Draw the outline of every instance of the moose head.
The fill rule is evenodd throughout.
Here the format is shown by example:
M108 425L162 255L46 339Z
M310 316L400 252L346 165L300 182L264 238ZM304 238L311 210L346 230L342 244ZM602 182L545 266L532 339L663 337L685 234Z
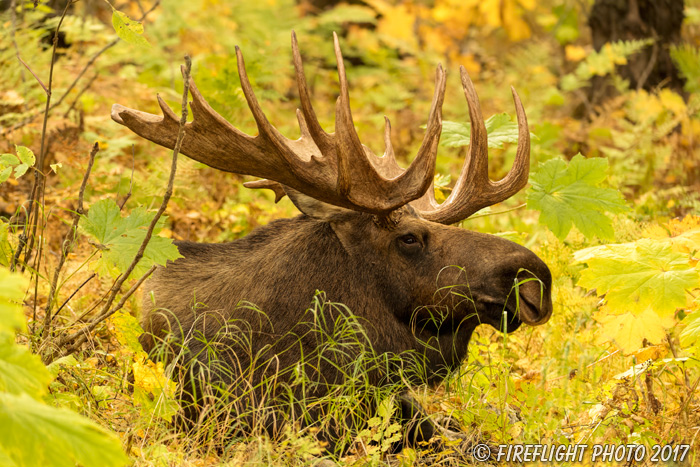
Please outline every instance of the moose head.
M244 323L253 335L247 353L274 357L276 369L292 367L323 344L298 332L317 291L324 291L329 300L345 304L377 354L419 354L425 381L439 381L464 360L471 333L481 322L511 332L521 324L540 325L552 315L551 276L547 266L531 251L505 239L451 226L483 208L505 200L524 187L528 179L530 137L525 113L517 92L513 92L520 137L513 167L504 179L493 183L488 176L487 134L476 91L464 67L459 69L471 120L471 142L464 166L449 197L440 204L435 201L433 183L446 81L445 71L438 65L435 90L425 136L416 156L405 171L395 161L388 118L384 129L385 153L379 158L360 142L351 114L345 70L337 36L334 40L340 86L334 134L323 131L312 106L296 38L292 33L292 48L301 105L297 115L302 137L290 141L271 125L258 103L249 80L241 51L237 47L238 70L243 92L258 128L257 137L242 133L213 110L190 80L192 122L186 124L181 153L219 170L264 178L244 185L275 190L277 200L287 195L303 214L295 218L275 221L236 241L225 244L178 243L182 258L157 271L146 287L153 292L146 301L147 312L143 322L148 336L141 340L149 350L168 331L177 330L193 361L212 367L200 340L186 338L197 333L229 340L228 322ZM163 117L114 105L111 118L141 136L169 149L174 147L179 126L175 113L158 97ZM211 378L232 386L242 383L240 374L256 364L237 347L220 360ZM317 382L343 382L337 366L327 362L304 370ZM421 410L403 398L401 412L408 420ZM254 375L259 381L271 372L269 364ZM266 314L263 321L246 303L253 303ZM422 425L422 438L429 438L433 429ZM218 320L201 319L208 313L217 313ZM315 386L317 394L325 393L322 384ZM375 385L388 380L376 378Z

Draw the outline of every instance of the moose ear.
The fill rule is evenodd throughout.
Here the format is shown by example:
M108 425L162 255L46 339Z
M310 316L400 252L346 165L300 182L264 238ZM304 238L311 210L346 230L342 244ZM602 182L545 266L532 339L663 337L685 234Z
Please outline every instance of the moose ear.
M325 203L302 193L289 187L283 185L284 191L298 209L304 214L315 219L326 222L336 221L355 211Z

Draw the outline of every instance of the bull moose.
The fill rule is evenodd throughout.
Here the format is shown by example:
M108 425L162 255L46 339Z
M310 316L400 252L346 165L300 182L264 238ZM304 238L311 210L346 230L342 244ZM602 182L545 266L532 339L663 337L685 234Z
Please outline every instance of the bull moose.
M359 382L372 389L398 383L413 384L440 382L466 358L470 336L481 322L511 333L523 323L534 325L545 324L552 312L550 270L532 251L505 239L451 226L483 208L503 201L522 189L528 181L530 137L524 110L516 91L512 90L520 133L513 169L496 183L488 177L487 133L474 86L463 66L460 70L471 121L471 142L463 169L449 197L441 205L435 201L433 183L446 81L444 68L437 66L436 85L424 140L410 166L404 170L395 161L388 118L384 131L386 153L379 158L361 143L354 127L342 54L335 33L334 42L340 86L334 134L323 131L312 106L296 38L292 32L292 47L301 107L296 113L302 137L294 141L285 137L267 120L252 90L240 48L236 50L241 87L260 133L256 137L242 133L213 110L190 79L192 122L186 124L181 153L221 171L261 177L245 186L274 189L278 199L287 195L301 212L296 218L276 220L238 240L225 244L176 243L183 257L157 270L146 286L143 346L148 351L166 347L169 360L177 353L190 369L182 384L189 399L189 418L202 422L208 396L229 400L228 413L216 413L241 425L260 423L272 434L279 432L281 420L302 419L302 426L312 426L322 419L338 387ZM174 112L158 97L163 117L113 105L112 119L152 142L173 149L180 124ZM438 428L425 416L419 404L405 392L398 397L397 414L404 423L407 442L429 440ZM349 419L335 417L317 433L333 450ZM248 408L271 403L276 408L262 416Z

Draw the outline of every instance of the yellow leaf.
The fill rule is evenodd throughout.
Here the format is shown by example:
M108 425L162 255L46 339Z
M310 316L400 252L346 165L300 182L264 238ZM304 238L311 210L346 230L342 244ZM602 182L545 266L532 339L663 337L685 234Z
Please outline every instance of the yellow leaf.
M479 15L482 24L494 27L498 27L501 26L501 0L483 0L478 4L479 11Z
M656 120L664 110L664 108L658 97L650 94L643 90L640 90L633 94L634 97L630 98L628 109L629 115L635 122L640 122Z
M674 92L669 89L662 89L659 94L659 99L663 107L671 111L674 115L679 116L687 114L687 108L685 103L682 97L678 94Z
M170 396L174 395L176 387L175 383L167 378L164 372L164 367L162 362L155 363L150 360L146 359L144 354L140 359L136 359L133 364L134 384L135 386L155 395L163 391Z
M587 55L587 51L583 47L575 45L567 45L565 48L565 53L566 59L570 61L577 62L584 59Z
M643 233L644 237L668 241L671 245L673 250L679 252L697 256L700 249L700 216L687 215L683 220L674 219L663 225L651 225L646 228ZM691 264L696 264L698 260L692 260Z
M418 44L413 31L417 19L415 10L411 4L401 4L394 6L380 0L369 0L368 3L383 15L378 24L377 32L387 38L396 40L401 44L394 44L417 48Z
M671 316L662 317L649 308L644 311L636 314L628 313L613 315L600 312L593 317L602 325L599 337L600 343L611 341L627 355L642 348L644 338L649 342L656 343L660 342L665 338L667 329L675 325L675 319Z
M658 360L666 355L669 349L664 345L654 345L639 350L633 353L635 357L637 362L643 362L647 360Z
M510 40L515 41L523 40L529 38L531 34L529 26L522 18L514 0L506 0L503 5L502 13L503 27L506 31Z

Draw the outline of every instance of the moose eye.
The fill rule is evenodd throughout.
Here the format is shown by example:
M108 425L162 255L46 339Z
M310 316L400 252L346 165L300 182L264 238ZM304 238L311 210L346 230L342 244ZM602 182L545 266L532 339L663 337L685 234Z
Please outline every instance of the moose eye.
M417 244L418 240L415 235L411 234L407 234L399 238L400 242L405 245L410 245Z

